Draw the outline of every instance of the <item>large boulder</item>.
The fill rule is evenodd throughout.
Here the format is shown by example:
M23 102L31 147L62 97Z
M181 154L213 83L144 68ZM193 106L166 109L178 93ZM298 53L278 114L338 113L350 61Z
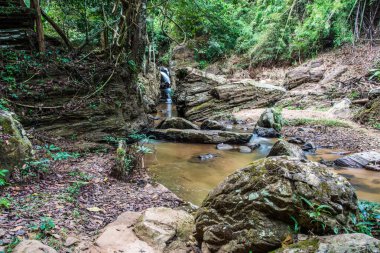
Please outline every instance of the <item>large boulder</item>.
M343 118L346 119L351 117L351 112L350 108L351 104L351 100L347 98L344 98L344 99L334 105L328 112L329 113L334 116L339 118Z
M165 129L163 130L158 129L150 131L150 134L154 136L159 139L163 139L171 141L190 143L218 144L220 143L237 144L244 144L248 142L251 138L251 134L247 133L227 132L229 131L211 130L210 131L200 130Z
M194 224L194 218L189 214L181 210L175 210L168 208L161 207L159 208L152 208L148 209L142 213L138 212L127 212L120 215L116 221L106 226L94 245L86 252L91 253L98 253L119 252L138 253L142 252L149 253L187 253L186 243L190 240Z
M179 114L187 119L194 121L203 121L213 116L217 113L228 112L232 111L235 107L244 108L258 108L267 106L278 101L286 92L284 88L269 84L260 83L250 79L237 82L233 82L220 76L215 75L191 68L185 68L177 71L177 89L176 93L177 99L177 107Z
M330 236L314 237L282 248L275 251L275 253L319 253L323 252L346 253L355 253L380 252L380 241L374 238L364 234L356 233L354 234L343 234Z
M368 151L370 152L365 152L357 153L340 158L335 161L336 166L345 167L358 168L362 168L370 164L375 164L380 162L380 153L373 151Z
M34 240L25 240L21 242L20 242L13 251L15 253L57 253L57 251L50 247L41 243L40 241Z
M159 129L171 129L169 128L178 129L194 129L199 130L200 128L195 124L183 118L177 117L173 117L171 118L167 118L163 121L156 127Z
M299 159L306 159L306 156L301 148L296 145L295 145L283 140L279 140L279 141L275 143L270 152L268 155L268 157L279 156L286 156L293 157Z
M0 159L1 169L7 169L11 170L15 166L19 165L26 159L32 157L32 145L30 141L26 135L26 133L21 124L14 118L14 114L6 111L0 110Z
M325 166L312 162L304 162L297 159L286 157L273 157L262 159L254 162L248 167L237 171L229 177L209 194L198 211L196 217L196 238L206 252L227 252L231 253L244 252L267 252L280 247L282 241L290 235L289 227L294 227L294 220L296 220L303 233L324 234L334 233L334 229L352 228L350 214L357 214L357 198L354 189L344 177L338 175Z
M273 108L268 108L261 114L260 118L257 123L257 126L265 128L272 128L276 130L277 131L281 131L283 124L282 114Z

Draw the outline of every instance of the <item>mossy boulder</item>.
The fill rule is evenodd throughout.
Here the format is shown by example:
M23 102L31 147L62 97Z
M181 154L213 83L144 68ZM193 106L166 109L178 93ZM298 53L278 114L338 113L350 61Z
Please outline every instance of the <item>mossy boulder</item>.
M198 211L196 217L196 238L205 251L234 253L241 252L267 252L281 247L281 242L289 236L296 220L301 229L301 233L326 234L333 234L336 230L341 231L352 228L350 215L357 215L357 198L354 189L344 177L338 175L325 166L312 162L305 162L289 157L271 157L255 161L249 166L234 173L209 194Z
M257 122L257 126L264 128L272 128L279 132L280 132L283 126L283 119L281 114L282 113L273 108L267 108L262 114L260 117L259 121Z
M26 133L21 124L17 121L12 113L6 111L0 110L0 159L1 169L5 169L12 170L13 167L21 164L26 159L32 157L32 145L30 141L26 135Z
M355 120L362 124L371 125L373 125L380 124L380 97L378 97L374 99L369 101L363 109L359 111L355 117Z

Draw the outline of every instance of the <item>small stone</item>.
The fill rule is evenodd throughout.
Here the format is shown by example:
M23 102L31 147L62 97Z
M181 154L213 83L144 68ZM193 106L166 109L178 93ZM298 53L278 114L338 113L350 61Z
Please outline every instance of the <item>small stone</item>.
M313 142L309 142L307 143L302 146L302 150L307 151L314 151L316 150L316 146L315 145Z
M6 233L7 232L3 229L0 229L0 238L4 236Z
M293 137L287 140L289 143L298 144L305 144L305 141L302 139L298 137Z
M79 242L79 239L78 239L74 237L68 237L65 242L64 246L66 247L70 247Z
M251 148L250 148L246 146L240 146L239 149L240 153L251 153L252 152Z
M233 150L234 148L234 147L228 144L220 143L222 144L219 144L215 147L219 150L226 151Z

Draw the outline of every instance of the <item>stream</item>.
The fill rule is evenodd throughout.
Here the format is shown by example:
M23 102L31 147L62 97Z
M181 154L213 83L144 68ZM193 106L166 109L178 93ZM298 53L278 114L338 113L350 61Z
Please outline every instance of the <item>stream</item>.
M259 148L248 154L241 153L237 150L227 151L221 151L216 149L215 145L176 143L160 141L154 143L154 153L147 156L146 160L149 170L150 175L158 182L164 185L182 199L196 205L200 205L207 195L209 191L213 189L227 177L238 169L246 166L253 161L267 156L271 148L277 139L256 138L255 140L261 144ZM339 174L347 178L355 188L359 199L380 202L380 173L363 169L355 169L351 168L341 169L333 169ZM308 155L309 160L318 161L322 159L326 161L333 161L340 157L339 153L341 150L318 149L315 154ZM197 156L205 154L214 154L218 157L205 161L201 161Z

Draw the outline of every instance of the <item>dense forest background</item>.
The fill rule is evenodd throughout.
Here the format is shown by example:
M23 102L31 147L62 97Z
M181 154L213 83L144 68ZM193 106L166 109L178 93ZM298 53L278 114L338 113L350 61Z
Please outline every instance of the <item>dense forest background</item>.
M354 43L360 39L365 40L373 40L376 35L376 26L379 20L379 2L374 0L272 0L245 0L241 1L231 0L201 0L197 1L181 0L153 0L147 2L147 40L156 53L161 52L159 57L162 63L167 63L170 56L167 51L171 45L180 43L184 41L191 41L198 60L208 62L216 61L231 53L244 54L251 64L266 64L281 61L291 62L315 55L324 48L340 46L345 43ZM119 18L123 11L116 7L119 1L101 0L102 1L88 0L81 1L73 0L63 1L45 0L40 3L44 11L63 29L69 40L78 45L89 44L102 44L104 48L118 40L119 30ZM45 30L48 35L54 35L55 31L45 21ZM128 1L121 1L128 5Z

